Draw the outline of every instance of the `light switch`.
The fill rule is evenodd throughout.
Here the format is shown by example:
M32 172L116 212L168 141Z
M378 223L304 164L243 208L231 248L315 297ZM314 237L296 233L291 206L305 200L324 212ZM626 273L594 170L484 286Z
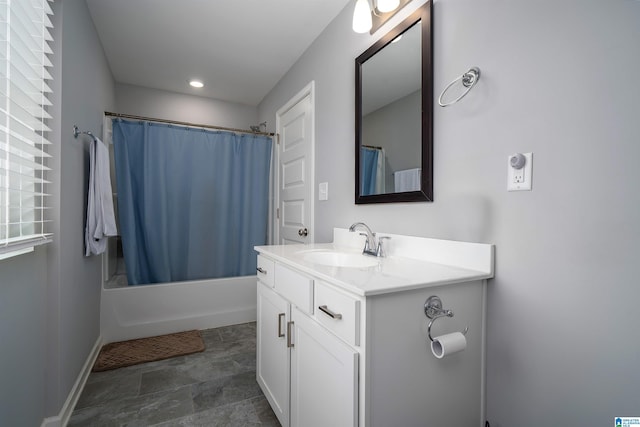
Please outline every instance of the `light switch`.
M319 184L318 195L318 199L322 201L323 200L328 200L328 182L324 182Z
M531 191L532 187L532 153L515 153L508 156L507 165L508 169L507 180L508 178L507 187L507 191Z

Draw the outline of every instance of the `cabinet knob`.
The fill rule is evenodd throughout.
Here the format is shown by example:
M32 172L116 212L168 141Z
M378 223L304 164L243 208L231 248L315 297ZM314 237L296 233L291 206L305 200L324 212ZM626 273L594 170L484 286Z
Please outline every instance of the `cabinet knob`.
M298 233L300 237L304 237L308 236L308 229L306 228L302 228L298 230Z

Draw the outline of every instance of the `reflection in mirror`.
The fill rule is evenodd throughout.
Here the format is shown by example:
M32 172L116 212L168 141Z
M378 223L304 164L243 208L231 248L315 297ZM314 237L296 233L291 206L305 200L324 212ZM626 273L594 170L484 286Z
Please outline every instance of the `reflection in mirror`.
M392 202L397 201L431 201L432 185L431 111L432 97L431 82L430 1L356 59L356 203Z
M421 125L421 64L420 21L398 37L362 65L362 126L361 166L362 182L361 195L366 195L403 192L420 190L421 159L420 155Z

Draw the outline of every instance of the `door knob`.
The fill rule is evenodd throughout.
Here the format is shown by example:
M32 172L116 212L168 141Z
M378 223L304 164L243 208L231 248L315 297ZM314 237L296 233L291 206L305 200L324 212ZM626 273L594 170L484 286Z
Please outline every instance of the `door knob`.
M304 237L306 237L308 234L308 229L306 228L302 228L298 230L298 232L299 236Z

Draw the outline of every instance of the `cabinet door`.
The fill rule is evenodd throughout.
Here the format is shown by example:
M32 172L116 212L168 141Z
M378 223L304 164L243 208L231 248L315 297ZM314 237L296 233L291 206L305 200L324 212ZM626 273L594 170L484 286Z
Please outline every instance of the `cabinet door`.
M292 308L293 331L291 357L291 427L322 427L333 426L337 427L358 426L358 353L301 312L296 308Z
M287 301L282 298L271 289L259 281L257 287L257 381L283 427L287 427L289 423L289 412L290 352L287 346L287 324L290 314L290 307Z

